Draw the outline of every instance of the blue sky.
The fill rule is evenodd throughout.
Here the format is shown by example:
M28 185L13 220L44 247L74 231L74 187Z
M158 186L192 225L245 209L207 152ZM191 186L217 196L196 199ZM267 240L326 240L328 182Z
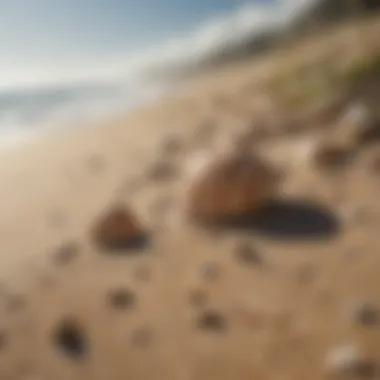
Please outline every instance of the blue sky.
M166 41L181 38L190 34L200 26L207 29L207 23L232 15L244 7L255 8L277 2L294 2L298 0L0 0L0 85L33 80L37 81L43 78L63 77L65 73L83 72L89 64L93 67L112 65L119 61L114 70L121 68L128 60L128 56L155 49Z
M99 53L111 53L119 49L140 49L159 42L176 34L184 33L210 17L232 11L244 2L237 0L87 0L0 0L0 52L3 60L4 51L10 55L39 60L42 57L50 59L62 58L69 54L71 60L77 56L81 59L88 57L92 58L97 57Z

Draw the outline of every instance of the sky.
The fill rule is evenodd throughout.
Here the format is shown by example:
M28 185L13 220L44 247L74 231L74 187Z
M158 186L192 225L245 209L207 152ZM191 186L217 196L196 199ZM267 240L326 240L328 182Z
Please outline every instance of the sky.
M245 34L258 27L268 25L274 18L274 9L294 9L298 8L298 3L308 3L313 0L0 0L0 87L24 86L47 82L74 81L87 78L120 76L133 73L140 65L159 64L200 56L223 41Z

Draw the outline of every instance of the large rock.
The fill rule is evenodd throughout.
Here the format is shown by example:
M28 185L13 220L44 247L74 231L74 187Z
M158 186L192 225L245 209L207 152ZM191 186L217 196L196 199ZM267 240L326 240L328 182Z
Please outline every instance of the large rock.
M264 205L266 200L273 195L278 178L278 173L269 165L257 157L248 153L236 153L230 152L225 154L217 155L199 162L193 171L185 201L185 211L187 216L193 219L205 222L219 222L232 217L253 212L257 210Z
M145 235L145 231L134 213L128 208L122 205L117 204L108 209L96 222L90 232L92 241L100 248L115 250L122 249L134 246L143 240Z

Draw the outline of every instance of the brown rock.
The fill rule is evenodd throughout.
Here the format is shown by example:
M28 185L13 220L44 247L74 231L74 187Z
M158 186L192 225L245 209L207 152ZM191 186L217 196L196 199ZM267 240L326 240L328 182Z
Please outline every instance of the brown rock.
M241 154L236 154L232 153L213 158L209 161L206 160L197 170L190 182L190 187L186 193L185 210L187 216L205 222L219 222L227 218L252 212L260 208L271 195L272 197L278 178L277 173L268 165L256 157L247 153Z
M356 152L352 145L347 143L343 143L335 141L323 141L317 144L314 151L312 155L312 160L313 164L317 169L325 171L326 170L333 170L340 169L347 166L352 160Z
M121 205L116 205L106 212L94 226L91 232L91 239L98 247L109 249L121 249L130 247L135 245L142 241L145 235L143 228L137 218L131 210Z

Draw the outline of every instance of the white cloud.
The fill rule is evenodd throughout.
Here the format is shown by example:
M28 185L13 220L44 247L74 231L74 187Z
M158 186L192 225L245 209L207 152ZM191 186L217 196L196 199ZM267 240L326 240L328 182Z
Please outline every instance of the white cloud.
M199 26L190 34L179 39L169 41L158 48L135 58L137 65L142 69L169 66L167 65L175 66L198 61L206 58L214 52L228 46L232 46L253 35L264 30L284 26L308 7L320 0L281 0L276 4L266 5L248 4L244 4L234 12L230 14L215 18L204 24ZM131 68L135 65L131 64Z
M12 68L0 74L0 84L17 85L17 84L32 85L53 82L61 82L97 79L104 80L115 79L123 77L134 77L143 70L167 67L174 67L197 62L208 57L212 53L227 46L233 45L256 33L265 29L284 25L306 8L319 0L280 0L270 5L259 5L255 3L244 3L232 13L217 17L197 27L189 34L166 42L161 45L147 51L126 56L120 56L109 57L103 62L99 61L95 64L84 63L81 67L59 67L59 63L53 67L35 68L31 67L27 70L21 68Z

